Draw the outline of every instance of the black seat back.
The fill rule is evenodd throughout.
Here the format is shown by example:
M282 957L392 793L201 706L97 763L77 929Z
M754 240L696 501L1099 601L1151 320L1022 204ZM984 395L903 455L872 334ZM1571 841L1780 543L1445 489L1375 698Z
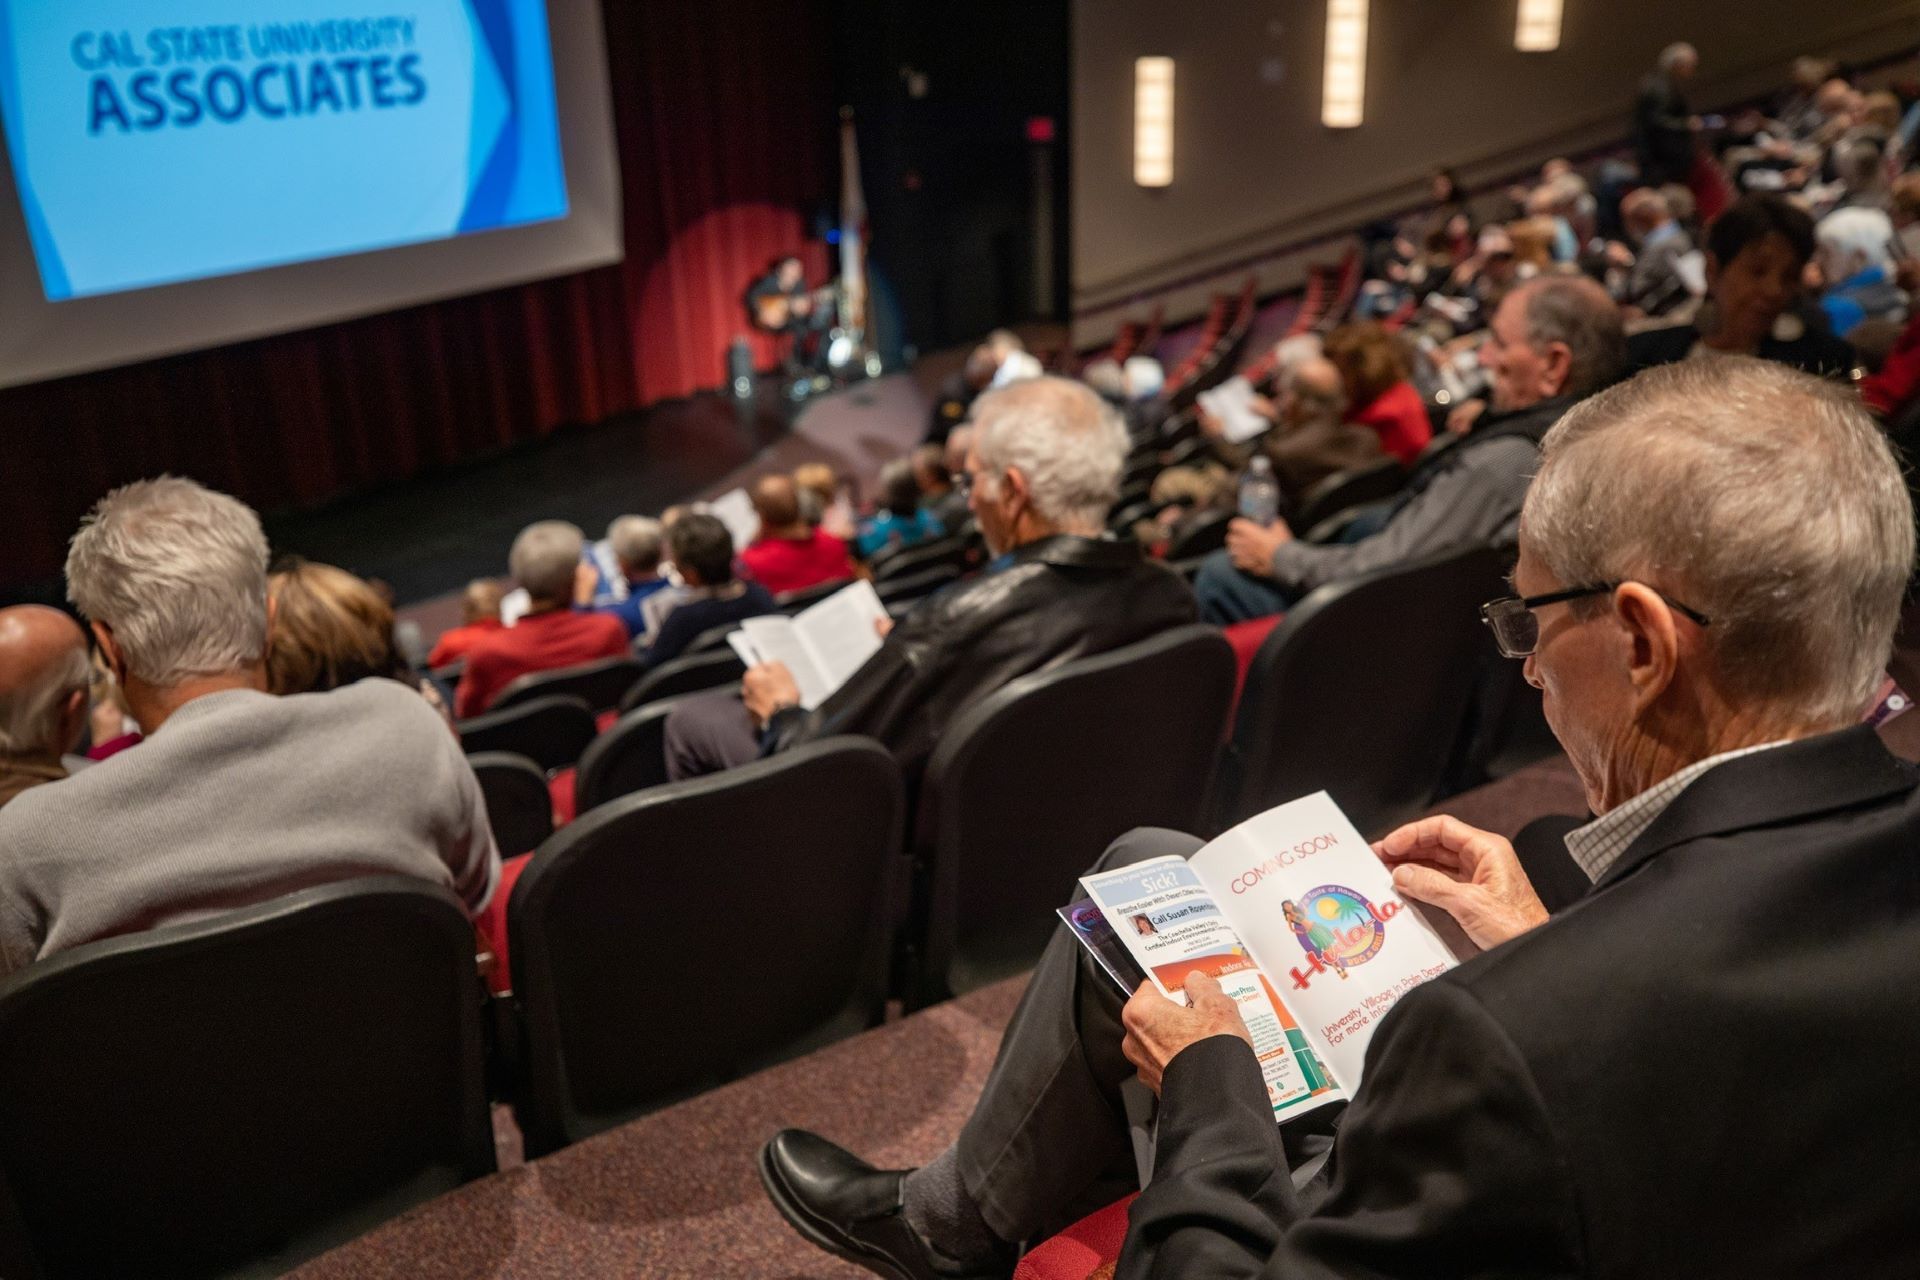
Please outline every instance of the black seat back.
M688 695L651 702L624 715L595 739L580 758L576 783L576 814L583 814L609 801L669 781L665 755L665 724L674 707Z
M1230 647L1216 629L1196 625L1178 628L1133 645L1015 680L958 717L944 732L925 772L916 817L915 853L921 881L915 910L919 955L913 995L918 1004L972 988L1031 964L1051 933L1054 909L1070 900L1077 878L1120 834L1142 824L1192 829L1200 822L1211 768L1222 738L1236 672Z
M725 686L738 681L745 671L744 665L730 646L719 649L677 657L647 672L620 700L619 709L624 713L663 699L697 691Z
M553 832L552 800L545 771L529 757L507 752L483 752L466 758L480 785L495 842L502 855L509 857L533 851Z
M490 710L502 710L545 696L575 696L584 701L592 712L612 709L644 673L643 663L631 656L616 656L588 663L521 676L510 683L491 704Z
M877 586L876 593L883 604L890 606L906 602L918 601L962 577L961 566L951 563L938 564L911 575L891 579Z
M884 1003L892 876L898 856L903 800L898 766L871 740L836 737L733 770L615 800L577 819L535 854L514 888L507 912L516 988L525 1026L527 1076L519 1110L530 1157L609 1127L675 1095L759 1065L781 1051L877 1021Z
M327 885L198 922L86 944L34 964L0 986L0 1181L14 1202L0 1216L26 1232L0 1248L15 1259L8 1277L33 1275L19 1261L28 1249L42 1278L273 1274L495 1167L472 927L459 902L444 889L405 877L384 875Z
M1297 516L1288 523L1298 532L1304 533L1333 515L1355 506L1388 498L1398 492L1406 477L1404 469L1393 459L1383 459L1379 462L1334 474L1323 479L1302 495Z
M788 614L796 613L825 599L852 583L853 578L838 578L809 587L782 593L774 598L777 611Z
M1478 605L1505 592L1506 552L1477 548L1436 556L1320 588L1298 603L1266 639L1250 664L1218 785L1217 826L1228 826L1286 801L1326 789L1363 834L1374 837L1436 803L1463 742L1483 657L1493 644L1478 616Z
M494 710L456 724L464 752L471 755L487 752L510 752L528 757L545 770L556 770L573 764L597 732L594 714L584 700L570 696L546 696L502 710Z
M876 586L899 579L912 576L938 565L952 564L963 569L968 566L978 539L977 534L955 533L900 548L882 559L876 557L873 567L873 579Z
M1224 547L1228 528L1238 512L1231 510L1223 510L1199 516L1170 543L1166 557L1169 561L1184 560L1201 556Z

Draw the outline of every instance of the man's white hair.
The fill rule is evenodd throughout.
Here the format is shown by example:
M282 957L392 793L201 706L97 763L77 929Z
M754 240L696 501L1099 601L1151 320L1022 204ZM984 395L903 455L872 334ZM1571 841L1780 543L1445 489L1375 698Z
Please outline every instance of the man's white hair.
M1690 43L1676 42L1665 47L1659 55L1658 64L1662 72L1670 72L1683 61L1689 59L1698 60L1697 50Z
M60 753L69 745L60 739L65 704L74 692L88 689L92 670L85 645L76 645L65 657L36 673L36 679L0 693L0 757Z
M1849 274L1871 267L1892 268L1892 246L1895 234L1890 218L1882 211L1861 207L1846 207L1828 214L1816 225L1816 237L1820 247L1839 263L1852 263Z
M268 546L256 513L242 502L183 478L165 476L124 486L103 498L83 521L70 546L66 564L69 598L83 615L110 628L132 676L164 689L193 677L229 673L261 661L266 648Z
M1035 514L1060 531L1096 535L1103 532L1107 514L1118 494L1129 446L1127 431L1118 414L1087 386L1061 377L1044 376L983 394L972 409L973 448L993 483L1008 469L1018 469L1026 480Z
M613 553L623 566L644 569L657 568L662 557L664 533L659 520L648 517L633 515L623 515L612 521L607 530L607 541Z
M1704 632L1722 690L1759 719L1840 727L1855 720L1883 677L1915 551L1912 502L1888 441L1849 389L1749 356L1655 368L1574 406L1547 435L1521 520L1522 542L1559 581L1568 587L1632 579L1656 588L1711 619Z
M566 521L550 520L527 525L515 538L509 553L509 570L515 582L537 601L570 600L584 544L583 532L576 526Z

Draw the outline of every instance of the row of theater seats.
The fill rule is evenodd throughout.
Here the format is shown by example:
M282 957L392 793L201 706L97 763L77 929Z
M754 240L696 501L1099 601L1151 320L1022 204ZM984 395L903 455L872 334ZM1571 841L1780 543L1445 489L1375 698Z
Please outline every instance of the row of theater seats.
M1495 665L1473 607L1501 590L1502 556L1477 551L1329 587L1304 601L1253 650L1238 700L1229 641L1197 625L1014 682L967 712L945 733L911 804L893 759L867 739L830 739L711 777L608 799L540 843L514 885L505 911L515 980L511 996L488 998L475 973L473 932L457 901L438 889L390 878L331 885L211 920L81 946L18 974L0 996L0 1275L266 1274L493 1167L489 1098L513 1102L531 1155L540 1155L703 1087L878 1021L890 996L913 1008L1030 964L1081 870L1123 830L1149 824L1208 831L1286 799L1328 788L1363 830L1380 831L1526 753L1528 702L1513 697L1514 664Z

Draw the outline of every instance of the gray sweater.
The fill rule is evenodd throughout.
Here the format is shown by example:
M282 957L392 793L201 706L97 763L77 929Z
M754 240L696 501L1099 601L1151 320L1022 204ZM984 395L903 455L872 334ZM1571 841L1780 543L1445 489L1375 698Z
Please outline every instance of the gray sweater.
M279 698L248 690L222 691L187 702L146 741L66 780L35 787L0 809L0 975L18 969L36 958L100 938L199 919L306 888L359 876L400 873L447 886L475 913L485 906L499 878L500 862L476 779L445 723L415 691L391 680L371 679L332 692Z

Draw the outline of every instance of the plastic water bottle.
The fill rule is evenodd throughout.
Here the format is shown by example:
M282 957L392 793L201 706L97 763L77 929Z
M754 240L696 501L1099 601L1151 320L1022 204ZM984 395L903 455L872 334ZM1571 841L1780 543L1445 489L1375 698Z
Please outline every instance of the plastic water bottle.
M1254 455L1240 483L1238 498L1239 511L1242 516L1264 527L1272 525L1278 517L1280 496L1278 483L1273 473L1271 460L1264 455Z

